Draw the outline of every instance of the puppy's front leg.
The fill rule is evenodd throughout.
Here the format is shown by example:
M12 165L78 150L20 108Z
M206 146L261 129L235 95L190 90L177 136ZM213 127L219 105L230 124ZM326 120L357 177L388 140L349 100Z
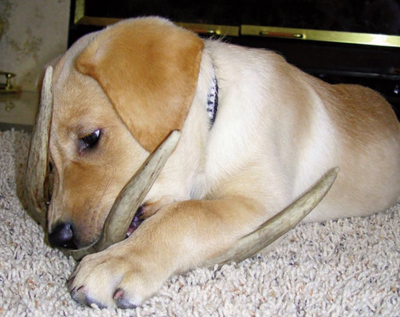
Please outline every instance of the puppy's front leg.
M87 256L81 262L71 277L69 284L72 297L80 303L89 305L96 304L100 307L109 307L132 308L140 304L159 290L164 282L173 274L183 272L195 267L215 264L212 260L231 248L239 238L255 229L262 222L261 207L254 202L248 199L236 197L224 200L194 201L188 201L176 203L165 206L153 216L145 221L129 238L101 252Z

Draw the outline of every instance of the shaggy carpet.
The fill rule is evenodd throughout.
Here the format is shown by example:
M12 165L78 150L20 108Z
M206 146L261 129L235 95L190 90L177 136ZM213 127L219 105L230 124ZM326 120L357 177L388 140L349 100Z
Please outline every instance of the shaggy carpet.
M365 218L353 218L310 224L301 224L287 234L280 245L266 256L257 256L238 264L233 263L218 269L197 269L182 275L172 277L162 288L158 294L134 310L112 310L82 307L75 303L67 292L66 281L76 265L73 259L67 257L45 244L42 229L25 213L19 198L24 180L23 176L30 134L16 131L0 132L0 316L400 316L400 205L384 212Z

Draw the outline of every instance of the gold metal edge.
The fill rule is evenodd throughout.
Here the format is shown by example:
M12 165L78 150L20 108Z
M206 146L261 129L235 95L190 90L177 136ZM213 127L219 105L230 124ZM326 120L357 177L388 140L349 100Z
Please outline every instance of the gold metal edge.
M221 36L239 36L239 26L215 25L208 24L188 23L183 23L177 22L176 24L180 26L193 31L197 33L204 34L213 34ZM89 16L85 16L85 0L76 0L75 4L74 23L81 25L106 26L116 23L123 19L115 18L95 17Z
M75 24L84 25L100 26L102 27L114 24L124 19L114 18L108 18L98 17L84 16Z
M220 36L239 36L239 26L219 25L210 24L190 23L186 23L176 22L176 24L182 27L190 30L196 33L203 34L214 34Z
M80 24L81 19L84 18L85 14L85 0L76 0L75 3L74 21L74 24Z
M237 37L241 35L246 35L264 37L274 37L329 42L378 46L391 47L400 47L400 36L379 34L347 32L319 30L275 27L248 25L235 26L191 23L182 23L178 22L175 24L201 34L213 34L221 36L233 36ZM115 23L123 19L113 18L97 17L85 16L85 0L76 0L75 10L74 23L82 25L107 26Z
M191 23L184 23L176 22L175 24L192 31L201 34L210 34L210 35L214 34L220 36L239 36L239 27L219 25L211 25ZM83 16L78 19L74 20L76 24L83 25L106 26L116 23L124 19L114 18L107 18L97 17Z
M75 0L75 1L74 24L81 25L105 26L107 26L115 23L121 20L123 19L112 18L96 17L86 16L85 13L85 0Z
M400 47L400 36L390 35L351 32L329 31L322 30L302 29L275 27L261 26L247 25L241 25L240 30L240 35L245 35L265 37L271 37L288 38L302 40L307 40L342 43L367 45L391 47Z

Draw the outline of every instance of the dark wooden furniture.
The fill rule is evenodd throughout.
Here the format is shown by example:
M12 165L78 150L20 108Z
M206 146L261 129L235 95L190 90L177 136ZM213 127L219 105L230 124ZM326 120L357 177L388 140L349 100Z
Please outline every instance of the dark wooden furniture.
M193 30L203 36L223 37L225 41L241 45L270 49L279 52L291 63L311 74L331 83L356 83L371 87L383 94L392 105L400 118L400 0L394 0L267 0L263 1L247 0L237 4L233 1L219 0L186 1L182 0L115 0L106 2L94 0L72 0L69 40L70 44L84 34L99 29L120 19L139 16L154 15L164 16L183 26Z

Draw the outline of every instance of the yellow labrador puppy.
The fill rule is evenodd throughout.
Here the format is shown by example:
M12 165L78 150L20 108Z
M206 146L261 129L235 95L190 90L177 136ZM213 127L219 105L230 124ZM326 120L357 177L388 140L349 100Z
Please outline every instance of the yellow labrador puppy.
M113 203L120 191L146 158L172 130L181 130L180 142L145 199L127 233L128 238L103 251L84 257L69 282L72 297L81 304L127 308L135 307L154 294L171 275L196 267L213 264L218 256L233 246L237 241L292 202L311 186L331 167L339 166L341 170L336 182L326 197L305 221L320 221L342 217L367 215L384 210L400 200L400 127L390 106L377 92L355 85L329 85L288 64L282 57L270 51L240 47L213 40L206 40L163 19L151 17L128 20L81 38L67 51L54 68L53 90L54 104L49 145L55 180L48 216L49 239L52 245L65 248L84 248L97 240Z

